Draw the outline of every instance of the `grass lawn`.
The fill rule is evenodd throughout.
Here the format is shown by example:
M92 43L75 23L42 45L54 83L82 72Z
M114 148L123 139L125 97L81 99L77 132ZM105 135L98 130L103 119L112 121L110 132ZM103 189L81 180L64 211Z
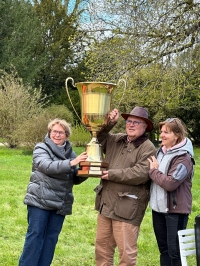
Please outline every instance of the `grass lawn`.
M25 234L27 227L27 212L26 207L23 203L23 199L26 192L26 188L28 183L31 169L32 155L22 150L17 150L0 147L0 193L1 197L0 204L0 266L14 266L18 265L18 261L23 247ZM95 194L93 190L99 182L99 178L90 178L82 184L74 187L74 193L75 199L73 207L73 215L66 217L62 231L60 235L52 265L55 266L73 266L86 265L91 266L95 265L94 254L94 246L96 227L96 219L97 213L94 209L94 204ZM151 215L151 211L148 207L141 228L138 243L138 249L139 249L137 266L159 266L159 256L152 227ZM199 206L200 196L199 190L200 184L200 149L195 148L195 155L196 164L195 169L195 176L193 180L193 207L188 224L188 228L193 228L195 217L200 214ZM195 257L189 258L189 266L195 265ZM78 154L83 151L83 148L74 148ZM117 266L117 253L115 259Z

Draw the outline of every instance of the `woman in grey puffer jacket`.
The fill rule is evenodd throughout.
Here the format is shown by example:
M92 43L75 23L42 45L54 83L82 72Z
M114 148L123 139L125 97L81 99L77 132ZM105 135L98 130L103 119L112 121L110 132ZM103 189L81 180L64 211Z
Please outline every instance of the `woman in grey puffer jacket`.
M22 266L49 266L52 261L58 237L61 231L65 216L66 215L70 215L72 212L73 197L72 190L74 184L79 184L87 179L85 178L77 176L77 169L76 165L87 159L87 155L85 151L77 157L71 146L70 142L67 140L71 132L70 126L65 120L55 119L48 124L48 132L43 143L39 143L35 146L33 154L32 172L25 197L24 202L27 206L28 212L28 227L23 252L20 258L19 265Z

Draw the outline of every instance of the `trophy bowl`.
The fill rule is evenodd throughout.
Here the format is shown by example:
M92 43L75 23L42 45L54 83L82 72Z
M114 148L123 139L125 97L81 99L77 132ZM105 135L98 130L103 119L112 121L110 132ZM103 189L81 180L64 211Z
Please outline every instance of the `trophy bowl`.
M104 160L102 148L97 139L97 134L108 121L108 115L110 111L111 101L112 94L116 87L116 84L112 83L100 82L81 82L74 84L74 79L70 77L66 79L66 89L68 97L73 108L76 114L81 122L87 129L91 135L91 141L87 144L86 149L88 156L86 161L80 163L80 170L78 170L78 175L86 177L97 177L102 175L102 171L106 170L108 168L108 164ZM81 119L76 111L70 98L69 89L77 89L79 94L81 110Z

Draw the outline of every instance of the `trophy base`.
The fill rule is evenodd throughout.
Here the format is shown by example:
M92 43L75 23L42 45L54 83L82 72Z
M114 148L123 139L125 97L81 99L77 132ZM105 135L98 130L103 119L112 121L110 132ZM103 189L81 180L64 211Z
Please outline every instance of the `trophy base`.
M102 162L93 162L85 161L80 163L81 170L78 170L78 176L85 177L100 177L103 173L103 171L107 170L108 166L108 163Z

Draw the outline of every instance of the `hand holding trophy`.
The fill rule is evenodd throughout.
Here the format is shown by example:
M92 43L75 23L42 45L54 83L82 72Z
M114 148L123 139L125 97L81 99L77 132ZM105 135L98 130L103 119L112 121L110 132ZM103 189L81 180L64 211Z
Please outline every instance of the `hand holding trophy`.
M91 134L91 141L87 144L86 149L88 156L86 161L80 163L81 170L77 171L79 176L90 177L98 177L102 175L102 172L108 168L108 164L104 160L103 155L102 148L97 139L97 134L101 129L108 121L108 115L110 111L111 100L112 94L115 88L116 88L116 84L111 83L99 82L81 82L74 84L74 79L70 77L66 79L66 89L68 97L73 108L76 114L79 118L83 124ZM72 103L69 92L70 87L72 89L77 89L79 93L81 108L81 119L78 115Z

